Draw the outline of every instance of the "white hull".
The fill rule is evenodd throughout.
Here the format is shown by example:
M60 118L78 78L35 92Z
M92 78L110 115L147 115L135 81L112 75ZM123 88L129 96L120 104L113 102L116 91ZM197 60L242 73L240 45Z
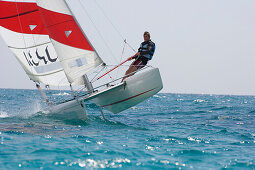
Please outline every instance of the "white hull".
M119 85L113 86L99 92L94 93L87 97L83 98L79 98L78 101L74 99L57 105L50 108L50 113L55 114L53 115L64 119L79 120L87 120L87 113L85 108L84 101L94 99L94 101L98 106L103 107L108 110L114 113L118 113L131 107L147 99L160 91L163 87L161 78L158 67L153 69L143 72L138 73L125 79L124 83L120 83Z
M54 117L56 117L67 120L87 120L87 114L84 103L83 101L72 100L70 101L53 106L50 107L50 114L54 114Z
M98 106L103 107L108 110L114 113L118 113L131 107L143 101L157 93L163 88L161 77L158 68L154 68L152 69L144 72L138 73L125 79L125 83L120 85L116 87L110 88L109 90L105 91L101 94L98 94L94 99L95 102Z

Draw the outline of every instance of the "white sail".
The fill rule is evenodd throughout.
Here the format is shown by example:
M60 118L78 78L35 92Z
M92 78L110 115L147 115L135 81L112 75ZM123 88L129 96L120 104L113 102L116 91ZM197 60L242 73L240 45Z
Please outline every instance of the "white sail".
M43 83L47 85L62 86L69 85L60 62L46 30L36 3L31 0L21 1L8 1L0 1L0 32L1 36L4 40L22 66L26 73L33 81Z
M83 75L90 71L99 65L103 62L87 39L85 35L77 24L69 8L64 0L36 0L47 30L55 48L61 62L64 70L70 83L79 84L83 84Z

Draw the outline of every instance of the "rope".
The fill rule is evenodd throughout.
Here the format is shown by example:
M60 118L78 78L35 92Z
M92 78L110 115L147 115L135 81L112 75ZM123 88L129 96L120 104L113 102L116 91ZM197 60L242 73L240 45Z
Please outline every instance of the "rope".
M136 52L134 49L126 40L122 35L120 32L109 18L106 14L106 12L102 9L104 8L100 8L102 7L98 4L97 0L94 0L94 1L97 6L101 11L105 17L112 26L122 39L125 43L126 44L135 52Z
M16 8L18 16L19 24L21 29L23 42L25 46L26 52L27 54L27 48L24 36L24 32L22 26L20 18L20 13L19 13L17 0L15 0L16 4ZM30 65L29 65L31 73L32 71L32 66Z
M92 78L91 83L94 83L96 81L98 81L94 79L100 74L98 73L101 73L106 67L106 65L104 65L102 69ZM94 80L95 80L95 81L94 82Z
M80 3L83 10L88 17L95 29L98 34L99 34L100 38L101 38L108 49L113 57L114 57L114 58L117 63L117 60L111 49L105 40L97 27L88 13L86 9L83 4L82 2L81 4L81 0L79 0L79 4Z
M113 81L113 79L109 73L108 74L109 76L112 81ZM106 68L107 73L108 71L107 66ZM97 80L98 80L98 79L97 78Z
M132 56L130 57L126 60L121 63L112 69L101 76L96 79L99 80L100 79L114 70L128 61L129 61L135 56Z
M121 58L119 62L120 63L121 62L124 55L125 48L127 43L126 44L126 39L123 41L125 42L122 50ZM119 68L116 74L117 75L119 75Z
M132 49L136 54L136 51L127 41L123 36L121 33L109 18L106 14L106 13L96 0L94 0L95 5L97 6L103 15L111 25L113 28L118 34L121 38L123 40L124 44L122 51L121 56L119 63L120 63L124 55L125 49L127 45L130 49ZM96 25L89 14L84 5L81 1L82 0L79 0L79 2L83 10L88 17L90 21L94 27L97 33L98 33L100 37L103 41L106 46L114 58L116 62L117 60L111 49L104 38L103 37ZM96 80L94 81L95 76L91 81L95 82ZM109 73L109 77L112 79L111 75ZM119 74L119 70L116 74L117 75Z
M127 43L126 44L126 39L123 41L125 42L122 50L121 58L119 62L121 62L123 57L125 48Z

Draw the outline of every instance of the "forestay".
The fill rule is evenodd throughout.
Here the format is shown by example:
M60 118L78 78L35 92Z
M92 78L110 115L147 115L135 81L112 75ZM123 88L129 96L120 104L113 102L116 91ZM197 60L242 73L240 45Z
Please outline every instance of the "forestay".
M1 37L4 39L8 46L14 54L27 74L33 81L43 83L47 85L60 86L69 85L60 62L59 61L57 54L49 37L40 14L38 7L34 1L30 0L16 1L10 1L0 1L0 29Z
M44 22L47 30L64 69L65 72L70 83L80 84L84 84L82 76L96 67L103 62L87 39L85 35L77 24L69 8L64 0L36 0Z

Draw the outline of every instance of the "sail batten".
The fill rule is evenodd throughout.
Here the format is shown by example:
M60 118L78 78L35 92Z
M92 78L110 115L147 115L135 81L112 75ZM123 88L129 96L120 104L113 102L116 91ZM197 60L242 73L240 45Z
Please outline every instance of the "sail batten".
M53 43L50 41L48 42L47 42L37 45L25 47L21 48L23 47L20 48L16 47L8 46L8 48L19 49L26 49L38 47L42 45L49 44Z
M32 13L38 11L38 9L36 9L34 10L25 12L13 15L12 16L2 17L0 19L8 19L16 17L20 17L20 16Z

